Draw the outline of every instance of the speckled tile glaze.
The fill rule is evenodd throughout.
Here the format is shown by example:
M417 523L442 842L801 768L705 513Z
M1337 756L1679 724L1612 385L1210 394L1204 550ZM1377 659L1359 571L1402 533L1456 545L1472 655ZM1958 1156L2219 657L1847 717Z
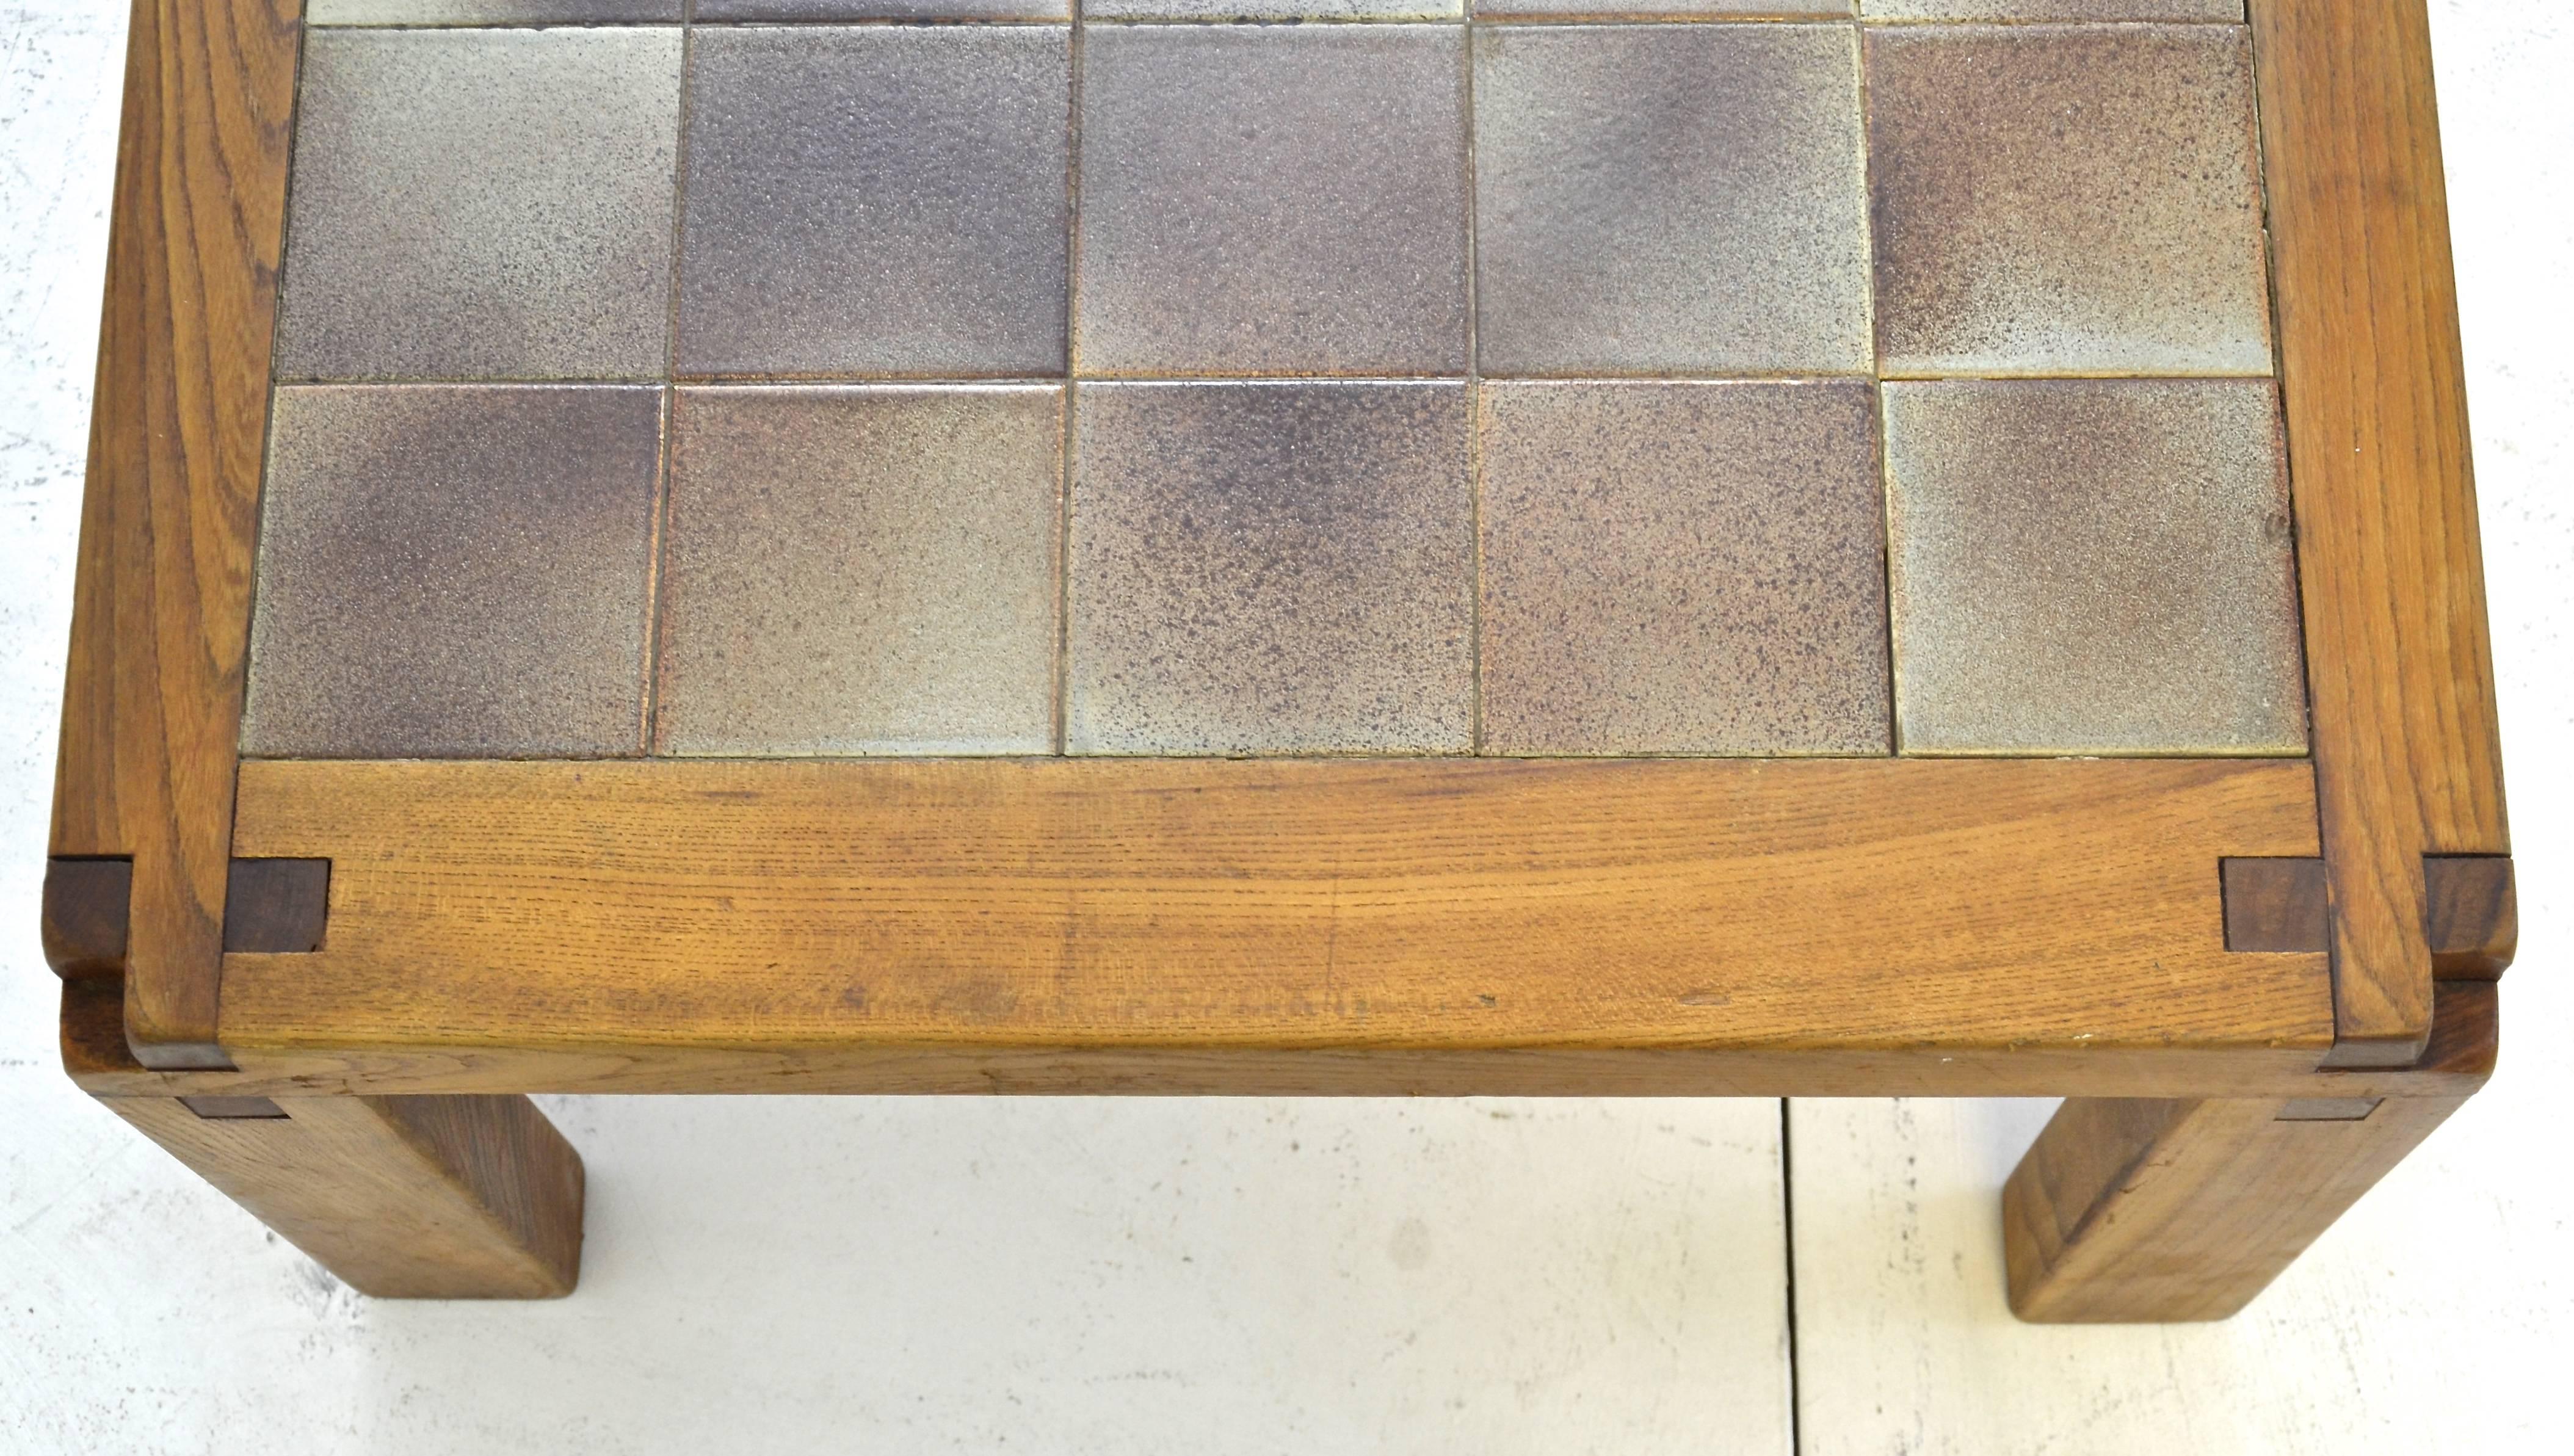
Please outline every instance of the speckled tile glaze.
M1084 34L1076 349L1081 373L1101 376L1462 374L1467 343L1463 27L1359 24L1355 26L1091 26Z
M694 17L698 22L877 20L1069 20L1072 0L696 0Z
M1086 19L1153 19L1208 22L1290 20L1419 20L1452 19L1463 15L1463 0L1085 0L1082 9Z
M249 755L435 757L633 754L642 748L643 675L662 393L657 387L422 386L289 388L277 391L262 523L243 749Z
M1740 754L1885 753L1890 747L1883 504L1878 480L1873 389L1865 380L1791 383L1527 382L1488 384L1482 388L1481 671L1485 751L1508 754Z
M277 362L281 379L657 378L666 358L680 58L679 31L665 27L546 30L318 30L306 37Z
M1510 18L1523 17L1557 19L1585 18L1666 17L1849 18L1853 13L1852 0L1475 0L1474 13L1482 18Z
M682 18L683 0L307 0L304 17L314 26L386 26L579 25L653 22L676 25Z
M1064 372L1069 84L1067 26L704 28L692 38L688 167L682 238L678 357L682 374L956 378L1058 374Z
M2248 37L2239 26L1873 27L1865 30L1870 89L1881 367L1889 374L2253 374L2271 369Z
M1907 751L2021 753L2298 753L2307 743L2287 486L2272 383L2248 380L1891 383L1884 391L1900 745Z
M2024 22L2211 21L2241 22L2244 18L2243 0L1859 0L1863 19L1882 21L2019 21Z
M1468 397L1464 384L1317 383L1078 386L1076 396L1069 600L1068 738L1075 753L1464 752L1472 735L1471 596L1473 579Z
M1481 28L1474 37L1479 368L1487 375L1866 372L1871 362L1866 184L1856 35L1849 25L1626 25Z
M657 724L662 752L739 754L1026 753L1052 750L1062 426L1060 386L682 388L674 404Z

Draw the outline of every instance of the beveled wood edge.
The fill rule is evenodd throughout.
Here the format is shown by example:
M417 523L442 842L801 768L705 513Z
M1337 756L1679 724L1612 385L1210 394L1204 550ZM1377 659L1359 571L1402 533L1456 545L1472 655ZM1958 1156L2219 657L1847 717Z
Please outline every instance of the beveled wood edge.
M223 1067L217 1024L220 954L276 293L282 248L301 0L133 0L51 838L52 854L132 859L131 933L121 961L127 1033L138 1056L163 1067Z
M2279 364L2289 454L2320 813L2332 910L2337 1065L2389 1065L2412 1061L2431 1032L2434 966L2426 935L2424 855L2508 855L2498 732L2425 0L2250 0ZM2454 973L2499 973L2489 953Z
M1111 1047L890 1043L824 1046L675 1047L644 1042L460 1047L425 1044L286 1050L240 1049L236 1071L164 1071L141 1066L126 1048L114 979L92 978L63 984L60 1046L69 1076L96 1096L490 1093L1049 1094L1352 1096L1808 1096L2462 1097L2490 1078L2499 1046L2498 988L2490 981L2441 982L2434 1037L2413 1067L2316 1070L2310 1048L2123 1047L2073 1051L1982 1046L1732 1050L1566 1047L1462 1049Z

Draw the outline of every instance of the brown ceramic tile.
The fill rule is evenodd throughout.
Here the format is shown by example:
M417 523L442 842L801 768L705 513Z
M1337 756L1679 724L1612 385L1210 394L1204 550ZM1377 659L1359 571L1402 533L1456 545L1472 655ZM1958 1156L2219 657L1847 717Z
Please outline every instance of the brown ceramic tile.
M1729 754L1886 753L1890 745L1883 505L1877 478L1873 388L1863 381L1787 383L1515 382L1482 388L1482 679L1486 751L1533 754L1716 753Z
M683 388L675 405L657 721L662 751L733 754L1028 753L1052 750L1062 428L1060 386Z
M263 517L243 751L264 756L500 756L630 754L641 748L642 679L662 392L652 387L295 387L277 391Z
M1883 21L2023 21L2096 22L2123 21L2243 21L2243 0L1859 0L1862 18Z
M305 9L306 22L315 26L417 26L588 25L648 22L675 24L682 20L682 0L308 0Z
M2286 479L2272 384L2245 380L1891 383L1885 402L1900 743L1906 751L2060 753L2302 752L2306 736Z
M280 377L290 379L657 378L665 366L680 60L679 31L663 27L550 30L315 30L305 41L286 266L278 328Z
M1117 753L1462 752L1470 747L1472 540L1467 388L1459 383L1084 385L1076 390L1074 495L1071 518L1068 731L1072 751Z
M1064 371L1069 90L1069 34L1066 26L701 28L692 38L689 139L681 271L678 360L682 373L937 377L1060 375Z
M1462 374L1466 339L1463 27L1453 26L1101 26L1084 36L1076 351L1083 374L1120 376Z
M1486 375L1867 372L1871 363L1866 188L1856 34L1850 25L1628 25L1479 28L1475 38L1478 364Z
M1880 346L1887 374L2246 374L2271 368L2248 40L2240 26L1875 27L1867 30Z

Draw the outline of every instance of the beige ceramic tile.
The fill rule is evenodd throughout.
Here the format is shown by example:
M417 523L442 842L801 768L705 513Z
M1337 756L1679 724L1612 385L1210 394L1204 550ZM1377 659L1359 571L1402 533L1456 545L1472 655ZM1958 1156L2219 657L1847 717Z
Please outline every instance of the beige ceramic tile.
M651 529L660 440L661 391L651 387L291 387L277 392L263 514L243 751L260 756L448 757L628 754L640 751Z
M307 0L305 19L314 26L411 26L580 25L654 22L676 25L682 18L683 0Z
M1889 374L2256 374L2270 371L2261 214L2248 40L2239 26L1873 27L1867 30L1881 367Z
M1485 750L1502 753L1884 753L1890 746L1883 503L1877 477L1873 389L1864 381L1788 383L1519 382L1483 386L1481 674Z
M1220 22L1243 20L1379 21L1394 20L1431 20L1461 17L1463 0L1083 0L1082 13L1087 19L1133 19Z
M695 0L694 17L698 22L767 21L958 20L1069 20L1072 0Z
M692 38L677 360L682 374L947 378L1061 375L1065 365L1069 30L1060 26L701 27Z
M1871 361L1868 227L1856 32L1849 25L1632 25L1480 28L1475 38L1478 364L1485 375L1773 374L1868 371Z
M1885 386L1885 427L1900 745L1907 751L2024 753L2300 753L2306 744L2305 712L2286 476L2273 387L2266 381L1943 382Z
M1050 386L682 388L675 400L657 723L661 751L721 754L1025 753L1052 749L1062 429L1060 387Z
M2024 22L2205 21L2241 22L2244 18L2243 0L1859 0L1863 19L1886 21L2019 21Z
M1083 47L1076 349L1081 373L1094 376L1463 374L1467 347L1463 28L1451 25L1199 26L1089 26Z
M1077 388L1069 595L1068 737L1076 753L1465 752L1471 741L1472 539L1467 390L1463 384L1312 384L1084 385Z
M278 366L281 379L600 379L660 377L665 367L680 68L679 31L671 28L579 28L556 30L317 30L305 40L288 239L279 321Z
M1508 19L1525 17L1546 19L1651 17L1848 18L1853 14L1852 0L1474 0L1474 13L1480 18Z

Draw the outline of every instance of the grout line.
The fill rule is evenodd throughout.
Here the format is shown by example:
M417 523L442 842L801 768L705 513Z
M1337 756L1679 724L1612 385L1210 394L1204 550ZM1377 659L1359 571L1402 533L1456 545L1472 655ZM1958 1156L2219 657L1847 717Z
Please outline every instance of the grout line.
M646 609L642 715L642 755L653 757L659 748L658 719L661 708L662 651L665 625L663 597L674 492L677 359L689 133L692 114L693 53L691 20L696 0L682 0L677 132L674 144L669 286L665 319L664 369L659 385L661 409L655 489L645 593Z
M1896 623L1895 498L1887 439L1889 427L1883 335L1878 284L1879 245L1875 233L1877 188L1875 172L1871 62L1867 27L1855 22L1853 34L1856 50L1862 171L1862 234L1869 261L1867 266L1871 372L1870 427L1873 471L1880 490L1881 586L1884 607L1887 755L1902 755Z
M1057 590L1052 695L1052 744L1056 755L1069 754L1070 634L1075 417L1078 378L1077 307L1079 268L1080 156L1085 24L1083 0L1070 0L1069 13L1066 155L1065 293L1064 322L1065 359L1059 410L1058 526L1054 567Z
M1796 1276L1797 1247L1795 1238L1791 1098L1781 1097L1780 1103L1780 1173L1782 1197L1785 1301L1788 1380L1787 1399L1792 1456L1802 1456L1801 1396Z
M1466 320L1467 467L1469 475L1470 584L1469 617L1470 715L1469 755L1481 755L1486 747L1486 722L1483 665L1484 542L1483 395L1480 367L1479 205L1474 74L1478 27L1469 0L1462 50L1463 85L1464 201Z

